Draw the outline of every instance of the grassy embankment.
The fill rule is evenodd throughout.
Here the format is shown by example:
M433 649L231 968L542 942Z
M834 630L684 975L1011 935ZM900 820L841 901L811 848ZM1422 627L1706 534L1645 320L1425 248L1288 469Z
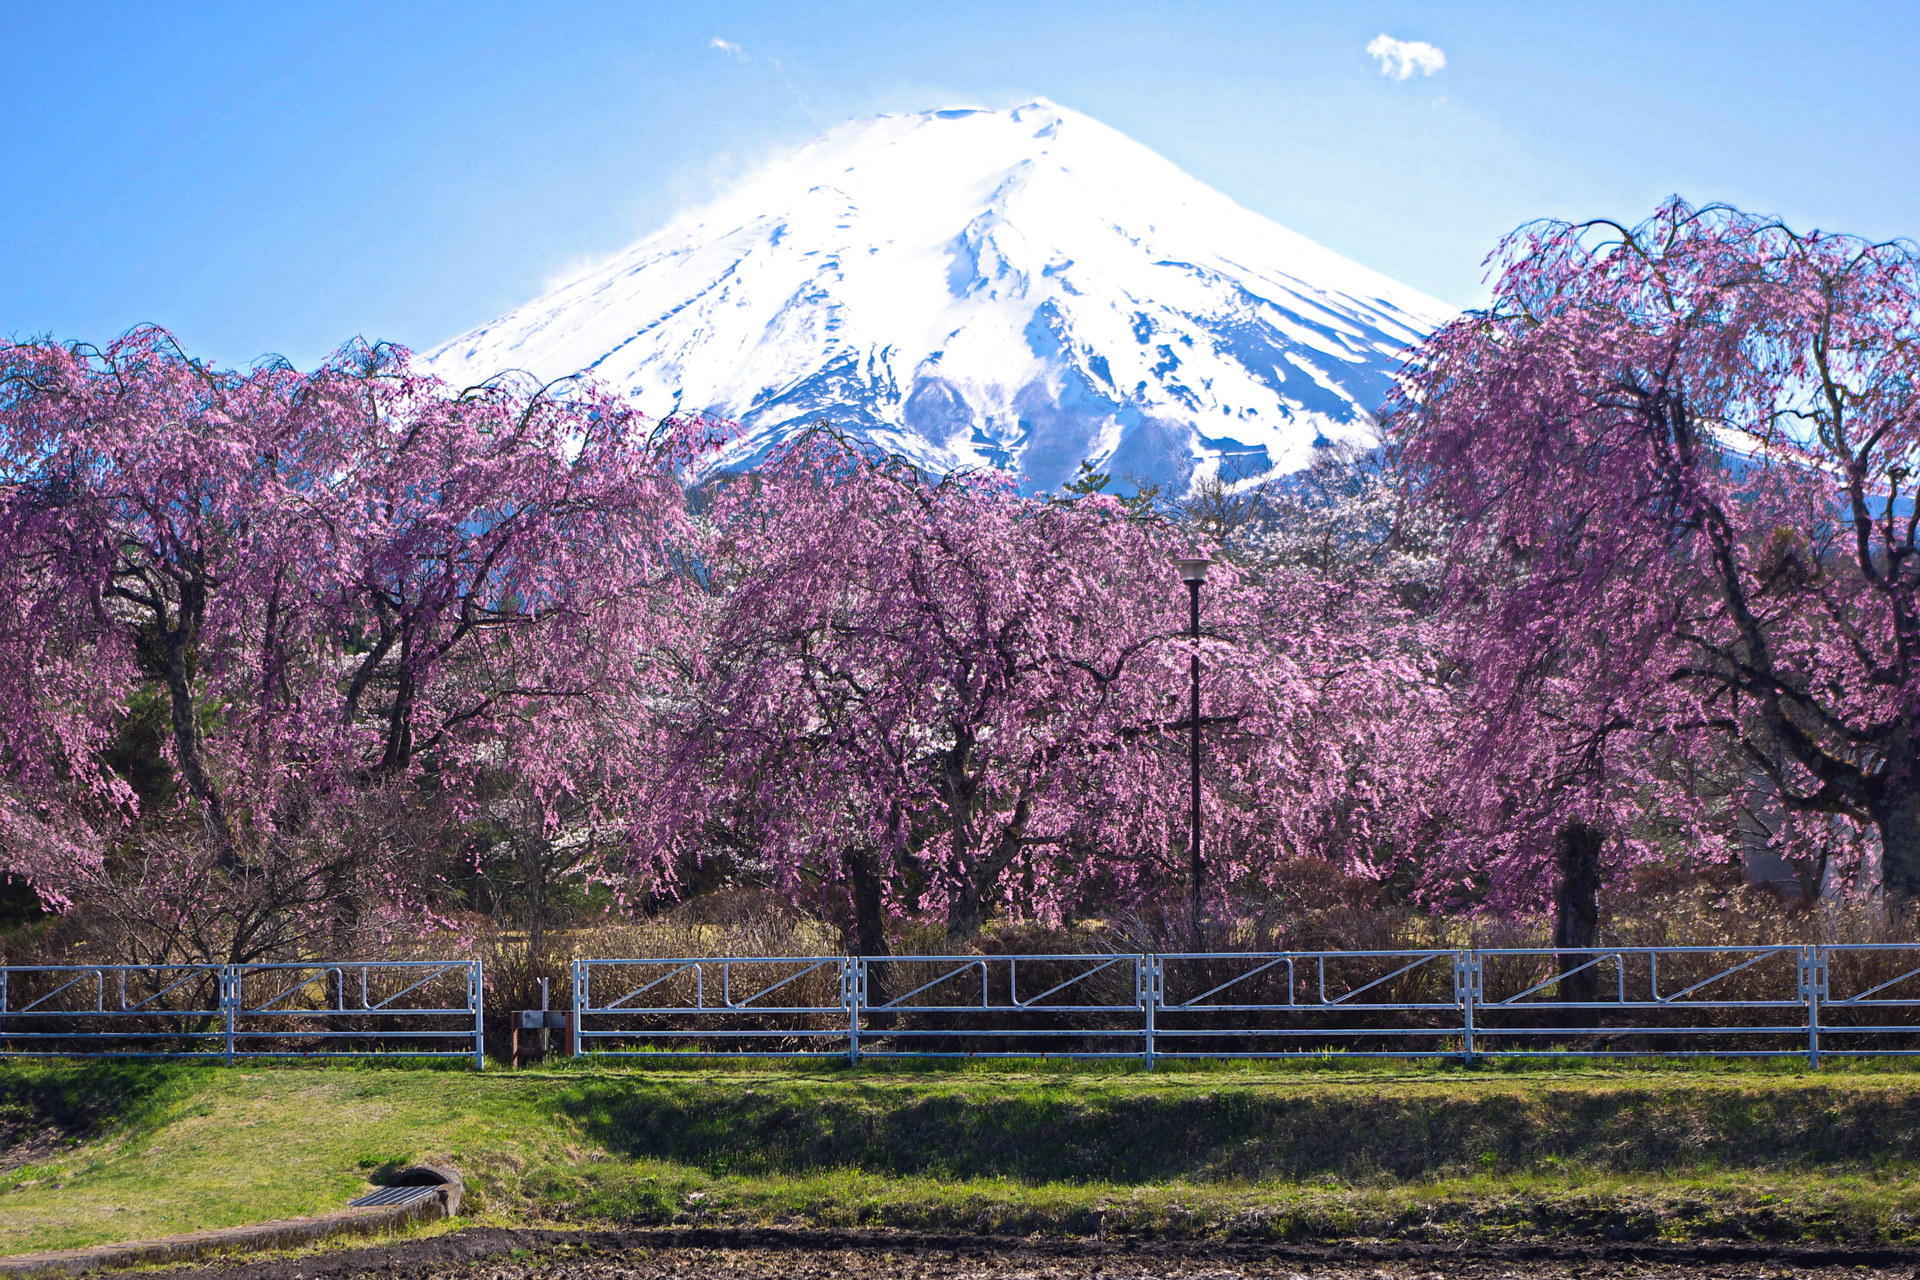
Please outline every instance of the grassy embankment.
M1224 1069L1139 1073L1010 1066L924 1071L701 1070L467 1072L370 1067L0 1064L0 1148L15 1166L0 1174L0 1254L132 1239L339 1207L382 1168L422 1159L451 1160L469 1177L475 1219L514 1224L777 1223L1029 1232L1183 1234L1305 1239L1360 1235L1439 1239L1507 1239L1545 1234L1625 1238L1920 1242L1920 1072L1863 1066L1812 1073L1786 1068L1564 1068L1503 1071L1432 1067Z

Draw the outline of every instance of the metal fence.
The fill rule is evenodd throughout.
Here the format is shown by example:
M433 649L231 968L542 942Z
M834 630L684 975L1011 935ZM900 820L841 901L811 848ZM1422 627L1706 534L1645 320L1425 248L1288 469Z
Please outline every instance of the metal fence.
M1543 948L1090 955L623 959L574 962L571 1049L590 1056L679 1053L862 1059L909 1057L1269 1058L1316 1056L1804 1056L1815 1066L1826 1055L1920 1054L1920 945L1604 947L1571 954Z
M239 1058L359 1056L460 1057L484 1067L482 974L479 961L339 961L237 965L93 965L0 967L0 1057L69 1056L211 1057L231 1062Z
M762 957L587 959L574 962L568 1048L590 1056L672 1053L866 1059L1031 1057L1165 1059L1355 1056L1802 1056L1920 1054L1920 943L1822 946L1603 947L1572 954L1544 949L867 957ZM366 1055L465 1058L484 1067L482 970L477 960L221 965L79 965L0 968L0 1056L192 1056L224 1059Z

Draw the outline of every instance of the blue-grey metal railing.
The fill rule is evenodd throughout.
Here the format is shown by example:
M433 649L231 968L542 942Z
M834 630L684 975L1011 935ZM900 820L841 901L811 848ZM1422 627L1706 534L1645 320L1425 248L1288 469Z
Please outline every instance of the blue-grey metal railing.
M856 967L842 957L724 957L575 961L573 968L573 1000L570 1031L575 1053L581 1044L617 1040L624 1033L608 1029L609 1022L646 1025L648 1042L674 1045L698 1041L736 1044L738 1052L781 1057L845 1056L846 1050L814 1048L821 1041L859 1037L848 1013L858 1002L850 987Z
M311 963L18 966L0 967L0 1057L65 1056L216 1057L230 1062L240 1058L342 1056L469 1057L484 1068L483 974L478 960L432 961L320 961Z
M1324 1055L1517 1057L1572 1053L1590 1056L1805 1056L1814 1066L1827 1055L1920 1054L1920 944L1596 947L1573 953L1544 948L1143 954L746 958L584 959L573 964L572 1050L595 1056L679 1051L706 1054L862 1059L901 1057L1274 1058Z
M574 962L569 1048L592 1055L659 1052L862 1059L908 1057L1271 1058L1325 1055L1510 1057L1548 1054L1738 1056L1920 1054L1920 944L1835 944L1818 946L1597 947L1574 953L1542 948L1053 955L585 959ZM238 1058L364 1055L469 1057L483 1067L483 978L478 961L326 961L251 965L84 965L0 967L0 1056L112 1055Z

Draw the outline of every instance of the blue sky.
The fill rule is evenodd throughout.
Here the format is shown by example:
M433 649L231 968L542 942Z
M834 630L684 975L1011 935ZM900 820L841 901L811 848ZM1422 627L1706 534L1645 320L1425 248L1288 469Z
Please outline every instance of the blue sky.
M1255 210L1456 305L1482 297L1480 260L1504 231L1535 216L1640 218L1668 192L1781 214L1794 223L1885 237L1920 236L1919 10L1896 4L1626 4L950 3L462 4L81 5L0 1L0 26L11 48L0 84L0 334L103 341L144 320L172 327L192 352L229 364L277 351L307 366L355 334L427 347L531 297L584 262L605 256L822 129L863 114L1051 98L1116 126ZM1366 49L1379 34L1440 49L1445 67L1394 79Z

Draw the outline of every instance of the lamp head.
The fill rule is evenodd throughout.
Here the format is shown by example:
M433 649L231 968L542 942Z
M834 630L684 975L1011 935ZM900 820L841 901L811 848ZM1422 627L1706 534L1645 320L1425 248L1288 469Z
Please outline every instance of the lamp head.
M1206 580L1209 568L1214 562L1203 555L1196 553L1192 556L1178 558L1176 562L1180 578L1187 583L1202 583Z

